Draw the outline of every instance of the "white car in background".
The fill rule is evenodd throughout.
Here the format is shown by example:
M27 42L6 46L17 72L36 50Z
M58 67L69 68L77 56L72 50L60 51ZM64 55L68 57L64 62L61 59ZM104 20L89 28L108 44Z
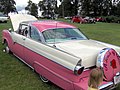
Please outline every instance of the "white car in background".
M0 14L0 22L2 22L7 23L8 19L9 18L5 15L1 13Z

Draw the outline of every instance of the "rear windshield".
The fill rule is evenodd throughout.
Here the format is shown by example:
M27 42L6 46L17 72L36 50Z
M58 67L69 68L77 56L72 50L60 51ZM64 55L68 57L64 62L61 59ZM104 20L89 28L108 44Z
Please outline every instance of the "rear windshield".
M60 42L62 42L70 40L84 40L88 38L83 34L82 35L82 31L81 33L80 30L76 28L56 28L58 29L53 29L45 30L43 33L44 38L47 43Z

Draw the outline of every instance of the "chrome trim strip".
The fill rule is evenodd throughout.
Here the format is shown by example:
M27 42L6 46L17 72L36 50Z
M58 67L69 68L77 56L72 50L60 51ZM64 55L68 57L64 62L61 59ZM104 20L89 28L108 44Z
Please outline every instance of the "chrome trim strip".
M67 69L70 70L72 70L68 68L63 65L60 64L44 56L34 51L29 48L26 47L26 49L27 49L41 56L43 56L43 57L48 59L55 63L60 65L61 66L62 66ZM34 70L34 68L28 64L22 59L15 54L13 52L13 56L14 55L24 63L32 69ZM18 44L22 46L21 44L17 43ZM25 47L24 45L23 47Z
M111 82L108 82L108 83L100 86L99 89L103 89L108 87L109 86L113 85L115 83Z
M40 55L58 64L65 67L66 68L70 70L74 71L74 69L73 70L65 66L65 65L60 64L59 62L56 62L55 60L49 58L49 57L47 57L45 55L42 55L41 53L39 53L32 49L29 46L25 46L25 45L20 44L20 43L16 42L16 44L18 44L25 48L39 55ZM68 55L72 56L78 59L78 60L81 60L81 58L51 46L41 43L40 44L42 44L46 46L55 49L64 53L68 54ZM33 40L34 41L34 40ZM36 41L35 42L36 42ZM39 42L38 42L39 43ZM78 63L78 62L77 63Z
M21 61L28 66L33 70L35 69L27 63L22 59L16 55L14 53L14 57L15 56Z
M29 39L44 45L55 49L58 50L64 53L67 53L69 55L73 56L73 57L79 58L80 60L82 59L79 57L70 53L57 48L53 46L50 46L50 45L36 41L30 38L27 38L25 37L27 39ZM34 52L36 52L31 49L28 47L17 42L16 43ZM37 53L37 52L36 53Z
M62 79L67 82L70 83L71 83L73 82L68 79L63 77L57 73L53 71L41 64L35 61L34 64L37 64L42 67L49 72L55 76L60 78L61 79Z

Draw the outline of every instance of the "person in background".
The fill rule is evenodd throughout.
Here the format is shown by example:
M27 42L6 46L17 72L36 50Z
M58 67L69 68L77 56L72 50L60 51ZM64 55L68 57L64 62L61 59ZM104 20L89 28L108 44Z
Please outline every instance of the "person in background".
M101 83L102 83L103 79L103 73L101 69L97 68L96 68L92 70L89 77L88 84L88 90L99 90L99 88L98 88Z

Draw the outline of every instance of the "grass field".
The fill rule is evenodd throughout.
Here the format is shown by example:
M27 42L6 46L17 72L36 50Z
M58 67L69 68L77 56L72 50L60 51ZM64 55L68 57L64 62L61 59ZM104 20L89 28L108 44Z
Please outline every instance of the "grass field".
M57 86L51 83L45 84L47 83L44 83L40 80L38 75L31 70L31 69L21 62L15 57L13 55L9 55L5 53L2 52L3 46L1 43L2 31L3 29L7 29L11 27L11 23L9 22L7 23L3 23L5 24L0 23L0 90L61 90ZM102 41L105 42L120 46L120 24L108 23L104 23L88 24L84 24L72 23L76 26L81 29L81 31L89 37L89 38ZM119 86L116 90L120 90Z

